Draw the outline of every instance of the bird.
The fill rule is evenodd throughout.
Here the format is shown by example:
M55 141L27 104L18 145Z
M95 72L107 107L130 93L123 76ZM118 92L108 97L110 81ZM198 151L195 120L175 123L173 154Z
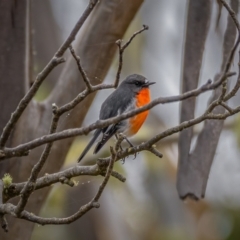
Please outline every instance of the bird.
M121 115L122 114L141 107L147 104L151 101L150 91L149 86L157 82L151 82L145 77L141 75L137 74L131 74L124 80L121 83L113 93L109 95L103 103L100 110L99 119L104 120ZM142 125L145 121L148 115L149 111L148 110L130 118L108 126L100 129L96 129L94 133L92 138L83 151L78 159L78 163L82 160L99 136L101 133L101 140L97 143L93 153L94 154L98 153L99 151L111 137L121 132L125 136L130 137L136 134Z

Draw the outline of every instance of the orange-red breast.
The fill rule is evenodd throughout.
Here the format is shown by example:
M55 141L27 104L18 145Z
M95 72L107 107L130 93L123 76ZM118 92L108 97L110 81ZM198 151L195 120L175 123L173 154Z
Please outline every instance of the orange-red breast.
M125 79L119 86L103 103L101 107L99 119L101 120L105 120L122 114L141 107L149 103L151 99L150 94L149 86L156 82L150 82L143 76L136 74L132 74ZM100 141L97 144L94 150L94 154L97 153L110 138L117 133L122 133L127 136L131 136L137 133L146 119L149 111L145 111L129 119L124 120L120 122L101 129L97 129L94 133L93 137L88 144L82 153L78 160L79 163L89 150L100 134L102 134Z

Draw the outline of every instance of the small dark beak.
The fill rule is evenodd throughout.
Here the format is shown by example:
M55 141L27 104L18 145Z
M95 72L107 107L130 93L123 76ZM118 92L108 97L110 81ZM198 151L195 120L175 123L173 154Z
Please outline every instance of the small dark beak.
M157 82L148 82L144 85L147 86L149 86L155 84Z

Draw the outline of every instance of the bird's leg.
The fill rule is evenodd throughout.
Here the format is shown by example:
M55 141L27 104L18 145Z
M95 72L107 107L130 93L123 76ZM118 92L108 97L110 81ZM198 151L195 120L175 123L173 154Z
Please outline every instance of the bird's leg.
M132 148L134 147L134 146L129 139L125 136L123 136L123 137Z
M123 136L123 137L130 146L132 148L134 148L134 146L128 138L124 135ZM134 160L136 158L137 154L138 153L134 153Z
M119 139L118 134L116 132L115 136L117 140ZM125 162L125 158L121 159L122 163L123 165ZM123 151L123 149L120 143L120 150ZM124 136L123 137L124 139Z
M116 132L115 136L117 140L119 139L118 134ZM121 151L123 151L123 149L121 145L120 146Z

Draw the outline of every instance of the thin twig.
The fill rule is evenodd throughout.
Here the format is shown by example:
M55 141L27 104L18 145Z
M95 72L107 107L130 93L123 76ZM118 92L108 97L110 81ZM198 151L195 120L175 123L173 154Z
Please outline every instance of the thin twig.
M64 105L58 109L58 114L61 115L66 112L71 110L72 109L78 104L82 101L90 94L99 90L114 88L113 84L100 84L91 87L91 91L87 90L85 90L79 94L78 95L78 96L68 103Z
M18 218L24 219L31 222L37 223L41 225L48 225L53 224L58 225L65 224L69 224L75 221L85 214L86 213L93 208L98 208L100 204L96 204L95 202L90 201L90 202L82 206L77 212L70 216L65 218L58 218L54 217L50 218L45 218L37 216L36 215L25 210L24 210ZM5 214L9 214L13 216L13 217L17 217L16 216L15 212L17 207L10 203L3 204L5 205L0 206L0 212L4 213Z
M17 205L15 215L20 216L26 205L31 194L35 189L35 186L37 178L47 159L50 153L53 143L54 142L49 142L46 146L38 162L33 166L30 177L28 181L25 185L21 193L21 196L18 204ZM57 127L59 119L59 116L57 112L58 111L58 107L54 103L52 107L53 109L53 116L49 132L51 134L56 132Z
M156 148L152 146L153 147L151 147L147 150L149 151L158 157L161 158L163 157L162 153L159 152Z
M90 91L92 90L92 86L89 79L88 79L87 75L82 66L81 63L80 57L76 55L76 54L71 44L70 43L69 49L71 53L77 64L79 71L88 90Z
M111 175L115 161L117 160L117 152L118 152L121 145L122 140L123 142L123 137L124 136L120 135L116 142L115 149L112 148L114 147L110 147L111 157L109 163L109 164L104 180L99 188L99 189L96 195L93 200L97 202L99 199L109 179Z
M238 70L238 76L237 81L233 89L224 97L224 101L227 101L234 96L235 96L240 87L240 52L239 50L239 55Z
M105 177L101 185L100 186L98 191L93 200L93 201L97 202L101 196L104 189L111 175L112 169L113 171L114 162L116 161L117 155L113 149L114 148L110 147L111 154L111 158L109 164Z
M127 42L123 45L121 49L122 49L123 52L129 45L136 36L142 32L149 29L150 28L146 25L143 25L143 28L133 34Z
M235 13L232 9L224 0L220 0L224 7L225 7L229 14L232 18L235 25L238 30L238 35L237 40L232 49L228 59L227 63L225 67L225 71L223 72L228 72L232 63L234 56L236 50L240 42L240 26L239 22ZM225 96L224 95L224 100L225 102L229 100L229 99L235 95L238 90L240 86L240 72L238 78L238 79L233 89Z
M220 105L225 108L225 109L231 113L232 113L232 108L227 105L226 103L222 102L220 102Z
M237 19L237 17L235 13L232 9L225 1L226 0L220 0L220 1L224 6L229 13L233 20L238 30L239 32L240 30L240 25Z
M119 39L119 40L116 41L117 47L118 45L119 55L119 61L118 68L114 85L115 88L117 88L119 84L120 76L122 68L123 62L123 54L125 50L136 36L142 32L149 29L147 25L143 25L143 28L133 34L127 42L123 45L122 44L123 41Z
M100 166L96 164L95 165L89 166L83 166L77 165L59 172L50 174L46 174L45 176L38 178L35 184L35 186L34 191L50 186L56 183L62 182L63 179L70 179L74 177L81 176L96 176L100 174L101 175L105 176L106 174L106 169L108 166L108 164ZM20 194L27 182L22 182L24 183L14 183L8 188L8 192L4 196L5 201L17 196ZM112 171L112 176L119 180L119 181L124 182L126 181L126 178L124 177L119 173L115 171Z

